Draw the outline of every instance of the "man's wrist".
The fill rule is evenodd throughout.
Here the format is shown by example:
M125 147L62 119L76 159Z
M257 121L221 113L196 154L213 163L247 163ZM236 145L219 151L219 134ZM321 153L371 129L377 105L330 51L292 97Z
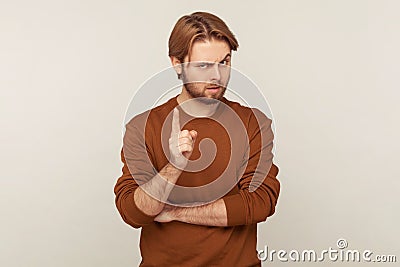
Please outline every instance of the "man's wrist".
M175 184L180 175L183 171L172 164L168 162L160 172L159 175L166 180L171 183Z

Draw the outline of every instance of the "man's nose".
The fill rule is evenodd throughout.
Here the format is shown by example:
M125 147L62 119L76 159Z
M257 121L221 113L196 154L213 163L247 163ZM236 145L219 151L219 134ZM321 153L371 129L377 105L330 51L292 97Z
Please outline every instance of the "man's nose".
M221 79L221 75L219 67L219 63L215 63L214 65L213 63L211 75L211 80L214 80L219 81Z

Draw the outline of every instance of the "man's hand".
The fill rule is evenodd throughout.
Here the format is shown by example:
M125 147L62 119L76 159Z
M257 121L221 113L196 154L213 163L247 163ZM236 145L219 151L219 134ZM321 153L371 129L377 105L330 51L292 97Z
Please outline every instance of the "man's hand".
M188 162L188 160L193 150L196 137L197 137L197 133L194 129L190 131L186 130L181 131L180 127L179 116L179 110L176 108L174 108L173 113L171 134L169 139L170 159L170 163L174 166L181 170L185 168Z
M174 215L174 210L175 212L176 207L166 204L165 205L163 209L154 219L154 221L156 221L162 223L170 222L176 219Z

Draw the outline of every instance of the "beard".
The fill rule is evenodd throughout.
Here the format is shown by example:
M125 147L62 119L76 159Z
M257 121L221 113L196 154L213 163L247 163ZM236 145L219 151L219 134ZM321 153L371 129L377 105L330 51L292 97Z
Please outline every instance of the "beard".
M189 82L184 71L182 71L181 80L182 78L183 84L183 85L187 93L193 98L197 98L197 100L203 103L208 104L213 104L217 101L215 100L220 100L222 99L224 95L226 90L226 86L222 86L222 85L218 83L217 85L220 86L220 90L218 93L214 94L206 95L206 88L207 84L203 82L202 83L198 82Z
M220 91L216 94L214 94L207 96L205 93L205 85L202 85L198 83L187 83L183 85L186 91L192 98L197 100L205 104L214 104L223 98L224 94L226 90L226 87L221 87Z

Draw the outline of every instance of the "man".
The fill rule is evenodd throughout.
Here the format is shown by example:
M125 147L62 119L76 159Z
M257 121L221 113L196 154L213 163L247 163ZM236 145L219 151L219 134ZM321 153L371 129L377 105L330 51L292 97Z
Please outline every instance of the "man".
M116 205L124 221L135 228L141 228L140 246L142 258L140 266L261 266L256 249L257 239L257 223L264 221L274 213L281 185L277 179L278 167L272 163L273 134L271 128L271 120L259 111L228 100L223 96L229 80L232 54L238 47L238 42L224 22L216 16L205 12L196 12L178 19L169 39L169 56L179 79L183 81L182 92L161 105L136 116L127 123L121 155L123 173L115 185Z

